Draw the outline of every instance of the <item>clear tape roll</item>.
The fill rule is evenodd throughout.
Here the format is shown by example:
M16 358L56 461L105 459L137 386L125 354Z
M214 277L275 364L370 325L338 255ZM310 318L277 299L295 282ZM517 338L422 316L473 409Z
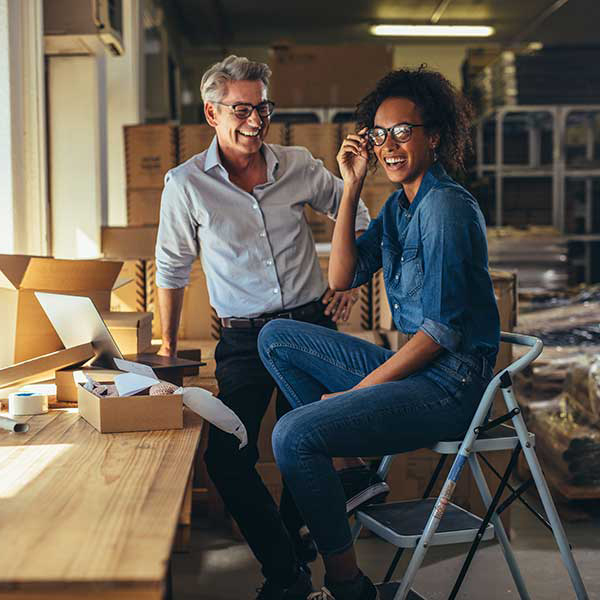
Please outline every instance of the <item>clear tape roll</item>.
M32 392L17 392L9 394L9 416L24 416L42 414L48 412L48 395Z

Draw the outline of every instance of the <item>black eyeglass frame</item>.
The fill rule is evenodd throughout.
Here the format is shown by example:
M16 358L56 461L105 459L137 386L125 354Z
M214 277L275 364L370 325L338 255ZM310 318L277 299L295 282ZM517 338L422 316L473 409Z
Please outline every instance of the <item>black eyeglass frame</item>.
M414 124L405 122L401 122L394 125L389 128L379 127L381 126L374 127L369 129L366 133L369 142L375 146L382 146L386 141L389 133L397 143L407 143L411 139L414 128L419 127L424 127L427 125L425 123L419 124ZM401 126L407 127L409 131L408 137L404 140L398 140L396 136L393 134L392 130ZM376 143L373 138L372 132L376 130L384 131L385 135L383 141L380 143Z
M215 101L213 103L225 106L230 108L235 116L240 120L244 120L249 118L254 110L256 110L260 118L263 119L270 118L274 112L275 106L275 102L268 100L266 100L256 105L252 105L251 103L244 103L242 102L233 104L229 104L221 102ZM245 116L241 116L236 113L236 108L242 106L250 109L250 112ZM266 106L270 108L270 112L265 115L261 115L259 107Z

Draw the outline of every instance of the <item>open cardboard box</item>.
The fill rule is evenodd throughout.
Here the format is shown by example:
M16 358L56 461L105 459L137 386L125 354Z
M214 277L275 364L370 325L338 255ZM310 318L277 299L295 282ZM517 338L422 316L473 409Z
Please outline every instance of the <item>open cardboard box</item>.
M181 429L183 425L183 394L143 395L101 397L86 389L82 383L77 383L77 389L78 409L81 416L96 429L102 433L110 433L170 429ZM96 375L98 383L112 383L114 379L122 371L102 371L102 375Z
M34 291L44 291L91 297L99 311L109 311L111 291L122 267L122 262L87 260L67 260L19 255L0 255L0 328L3 338L0 348L0 368L63 349L63 345L34 295Z

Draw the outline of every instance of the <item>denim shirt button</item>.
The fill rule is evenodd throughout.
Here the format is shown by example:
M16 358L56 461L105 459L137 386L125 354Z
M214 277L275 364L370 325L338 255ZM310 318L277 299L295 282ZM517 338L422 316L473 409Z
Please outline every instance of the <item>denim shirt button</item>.
M399 275L397 275L399 274L395 275L395 280L399 280Z
M401 262L404 262L404 257L401 257Z
M394 305L394 309L398 310L397 309L399 308L399 306L396 302Z

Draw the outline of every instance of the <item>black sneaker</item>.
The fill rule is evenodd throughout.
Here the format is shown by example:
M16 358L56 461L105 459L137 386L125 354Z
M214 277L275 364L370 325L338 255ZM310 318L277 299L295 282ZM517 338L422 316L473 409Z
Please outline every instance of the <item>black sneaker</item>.
M380 503L384 501L390 489L387 483L374 471L365 466L358 466L344 469L337 471L345 491L347 501L346 506L347 514L351 515L361 506L369 504Z
M301 563L308 563L313 562L317 559L318 551L314 540L308 529L304 525L301 529L291 536L293 542L296 555L298 559Z
M262 587L256 590L258 593L256 600L306 600L313 590L310 575L306 573L303 569L300 569L298 577L292 585L287 587L283 587L278 583L268 579L263 583Z
M325 574L325 584L320 591L314 593L308 596L308 600L377 600L379 597L377 589L369 578L361 572L353 581L340 583L341 582L331 582Z

